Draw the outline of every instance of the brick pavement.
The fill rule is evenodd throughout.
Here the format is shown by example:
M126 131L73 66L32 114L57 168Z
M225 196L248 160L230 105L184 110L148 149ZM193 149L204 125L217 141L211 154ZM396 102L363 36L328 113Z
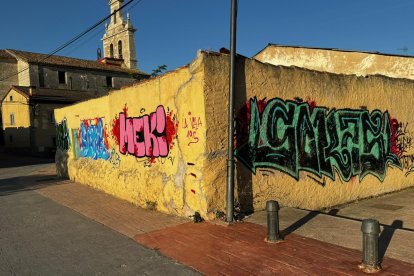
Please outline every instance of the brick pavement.
M74 210L123 234L150 248L158 250L162 254L178 261L208 275L269 275L273 274L286 275L363 275L356 266L361 262L362 255L360 251L343 247L293 234L288 235L283 243L277 244L269 244L264 242L266 227L251 223L237 223L227 227L206 222L199 224L195 224L186 219L140 208L121 200L86 186L68 181L64 181L57 185L52 184L38 189L38 193ZM384 271L378 275L414 275L414 265L390 258L385 258L382 264Z
M237 223L228 227L206 223L199 224L187 223L150 233L135 236L136 241L150 248L156 249L163 254L177 260L182 263L209 275L272 275L365 275L356 268L362 257L361 252L292 234L286 237L285 242L277 244L270 244L263 241L266 234L266 227L249 223ZM382 264L384 271L377 275L414 275L414 264L407 263L392 259L386 258Z
M128 202L116 198L112 196L93 189L87 186L72 182L68 180L58 185L51 185L37 190L38 193L58 203L74 210L131 238L140 233L145 233L154 231L179 224L188 222L190 219L183 218L165 214L158 212L140 208Z

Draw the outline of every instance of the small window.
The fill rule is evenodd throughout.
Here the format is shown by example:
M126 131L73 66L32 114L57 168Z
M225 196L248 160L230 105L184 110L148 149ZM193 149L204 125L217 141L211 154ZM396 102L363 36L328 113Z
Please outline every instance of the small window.
M118 51L119 59L123 59L122 48L122 41L120 41L122 40L118 41Z
M113 44L110 44L110 55L109 53L111 59L112 58L114 57L114 48Z
M14 96L10 95L9 100L12 101L13 101L13 97Z
M111 76L107 76L106 79L106 86L109 87L113 87L113 78Z
M54 111L50 111L49 114L49 121L50 123L54 123L55 122Z
M15 120L14 113L11 113L10 116L10 125L15 125Z
M66 84L66 72L64 71L58 71L58 74L59 84Z

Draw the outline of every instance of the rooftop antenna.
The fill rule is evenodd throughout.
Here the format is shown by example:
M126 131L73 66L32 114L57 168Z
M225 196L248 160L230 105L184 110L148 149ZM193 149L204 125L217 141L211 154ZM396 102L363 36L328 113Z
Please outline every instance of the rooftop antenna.
M398 48L397 50L402 52L404 55L408 55L409 49L407 46L402 47L404 48Z
M101 48L98 48L97 51L97 58L98 60L102 59L102 52Z

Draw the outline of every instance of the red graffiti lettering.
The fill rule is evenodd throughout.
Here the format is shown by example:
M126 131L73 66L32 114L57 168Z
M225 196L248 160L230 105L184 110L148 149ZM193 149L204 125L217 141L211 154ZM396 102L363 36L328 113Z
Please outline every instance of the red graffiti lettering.
M190 142L189 140L188 146L192 145L190 144L195 144L199 142L199 137L197 137L197 129L203 125L202 122L201 117L194 116L193 117L191 112L188 112L188 117L184 118L184 123L183 127L184 129L188 129L187 134L187 138L189 138Z

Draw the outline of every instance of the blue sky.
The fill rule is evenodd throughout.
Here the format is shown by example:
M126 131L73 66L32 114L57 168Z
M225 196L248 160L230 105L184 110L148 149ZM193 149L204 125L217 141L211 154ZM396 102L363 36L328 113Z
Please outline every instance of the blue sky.
M248 56L252 56L270 43L355 50L414 55L414 15L414 1L410 0L387 1L381 0L291 0L287 1L263 0L239 0L237 47L238 53ZM186 64L195 58L198 49L217 50L222 47L229 47L230 0L141 0L141 2L130 10L131 19L136 29L136 42L139 69L150 72L159 65L166 64L170 70ZM42 53L49 53L105 16L109 14L108 0L41 0L37 1L22 0L18 1L3 1L2 5L0 49L10 48ZM96 48L102 47L101 38L104 32L103 25L78 42L58 54L62 55L96 60Z

